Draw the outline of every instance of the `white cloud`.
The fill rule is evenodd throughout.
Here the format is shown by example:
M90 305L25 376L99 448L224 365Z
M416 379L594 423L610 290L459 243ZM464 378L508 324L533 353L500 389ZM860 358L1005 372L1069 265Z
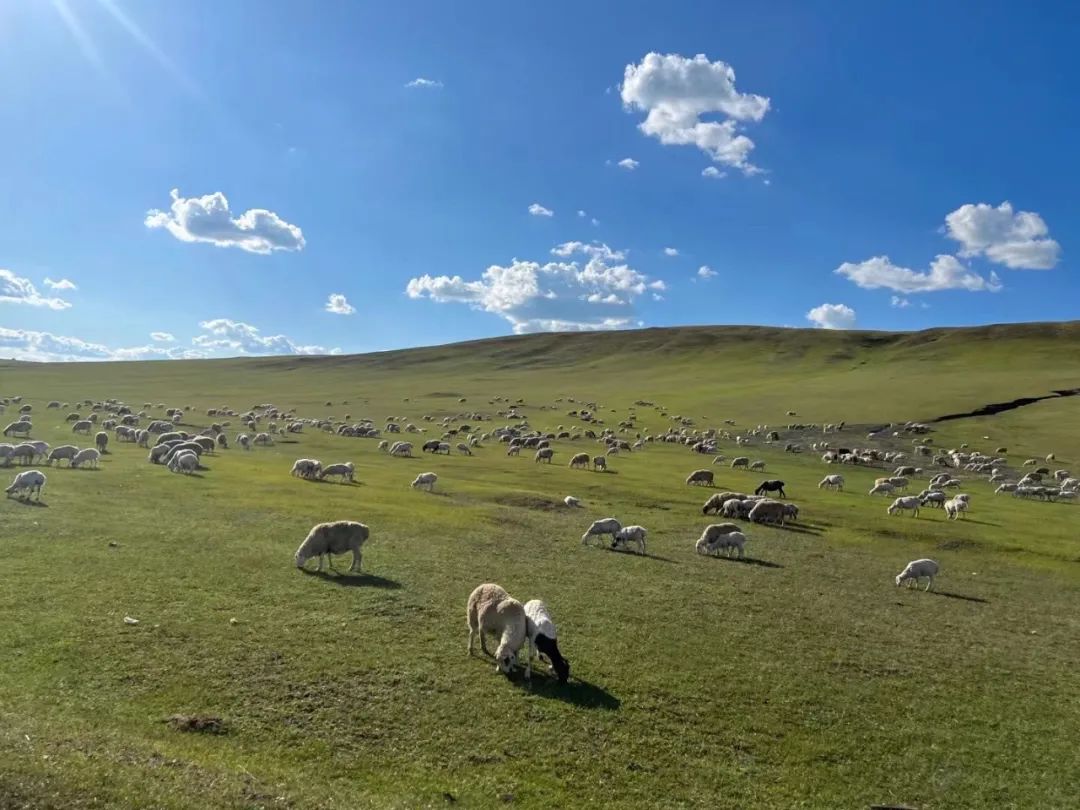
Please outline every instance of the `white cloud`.
M528 214L535 216L550 217L554 216L554 212L538 203L533 203L528 208Z
M846 305L826 303L812 309L806 313L806 318L820 328L829 329L853 329L856 323L856 314L854 310Z
M348 303L345 295L332 292L329 296L325 306L325 310L331 313L343 315L350 315L356 312L355 307Z
M878 256L859 263L844 263L834 271L854 282L857 286L867 289L883 288L906 294L961 289L973 292L981 291L998 292L1003 286L995 273L991 272L988 280L963 265L956 257L946 254L935 257L928 274L893 265L887 256Z
M68 279L65 278L55 281L48 277L44 279L44 284L51 289L56 290L78 290L77 285Z
M663 252L666 256L671 257L676 257L680 255L678 249L673 247L665 247Z
M147 228L164 228L180 241L209 243L221 247L237 247L250 253L267 254L277 250L301 251L306 243L300 228L284 221L276 213L263 209L251 209L233 218L226 197L220 192L196 198L182 198L176 188L169 192L173 202L168 213L153 209L148 212L144 222Z
M717 272L713 270L707 265L703 265L697 269L697 276L702 279L708 279L717 275Z
M651 297L655 301L659 302L661 301L665 301L664 296L660 295L657 293L652 293Z
M341 353L341 349L329 349L316 345L299 345L284 335L262 336L259 329L248 324L227 319L212 319L198 324L207 333L193 338L192 343L201 349L206 349L254 355L320 355Z
M205 356L202 352L176 347L146 346L114 349L104 345L86 341L78 338L31 330L17 330L0 327L0 356L9 356L19 360L42 362L153 359L179 359Z
M573 242L558 246L553 251L559 256L582 254L587 260L583 265L577 261L540 263L515 259L507 266L492 265L476 281L468 281L460 277L423 275L408 282L406 293L411 299L427 298L440 303L464 303L475 309L498 315L510 323L515 333L546 331L585 331L623 328L640 324L634 310L635 300L652 290L661 291L667 288L663 281L654 281L625 264L612 264L624 257L624 252L601 245Z
M638 65L626 65L620 93L625 107L646 112L646 118L639 126L642 132L666 145L694 145L711 156L714 162L735 167L750 175L760 170L748 160L754 146L753 141L738 132L739 122L756 122L762 120L769 108L769 98L736 92L734 68L721 61L711 62L702 53L690 59L677 54L663 55L653 52L646 55ZM702 120L705 115L722 116L723 120Z
M946 216L946 235L961 244L960 256L967 257L984 255L991 261L1012 269L1051 269L1057 264L1060 253L1060 245L1050 237L1047 225L1037 212L1015 211L1007 200L996 208L984 203L964 205Z
M150 333L151 339L158 342L175 342L175 337L171 333L156 331Z
M586 211L579 209L577 212L577 216L580 218L585 218L587 215Z
M434 80L422 77L419 77L405 84L405 88L438 89L442 89L444 86L442 82L438 80Z
M709 166L701 171L702 176L711 179L721 179L727 176L725 172L721 171L713 166Z
M911 302L909 299L899 296L893 295L890 300L890 306L897 308L907 308L911 306Z
M633 171L640 165L638 161L629 157L618 161L617 165L621 168L629 171Z
M597 226L600 224L598 219L594 217L594 218L591 219L591 223L593 226Z
M43 296L29 279L15 275L12 271L0 267L0 303L11 303L32 306L44 307L55 310L62 310L72 307L71 303L60 298Z

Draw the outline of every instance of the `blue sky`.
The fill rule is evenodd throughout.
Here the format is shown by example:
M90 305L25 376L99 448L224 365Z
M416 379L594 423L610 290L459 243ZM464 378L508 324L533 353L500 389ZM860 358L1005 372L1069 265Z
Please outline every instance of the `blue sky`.
M1079 12L1062 3L742 4L551 3L521 9L508 4L81 0L18 0L0 5L0 310L0 357L86 359L375 350L540 330L728 323L885 329L1080 318L1080 283L1070 268L1080 160L1076 147Z

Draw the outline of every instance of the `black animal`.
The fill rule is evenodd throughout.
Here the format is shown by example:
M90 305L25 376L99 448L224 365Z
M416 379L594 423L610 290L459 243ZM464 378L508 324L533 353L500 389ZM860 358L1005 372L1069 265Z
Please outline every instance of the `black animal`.
M436 453L439 449L440 441L436 439L434 440L430 440L426 442L422 445L422 451Z
M755 494L760 496L770 492L779 492L780 498L786 498L786 494L784 491L784 482L780 480L764 480L755 491Z
M542 634L537 634L535 641L535 646L541 657L547 659L555 672L560 683L565 684L568 679L570 671L570 662L562 656L558 648L557 640L548 637Z

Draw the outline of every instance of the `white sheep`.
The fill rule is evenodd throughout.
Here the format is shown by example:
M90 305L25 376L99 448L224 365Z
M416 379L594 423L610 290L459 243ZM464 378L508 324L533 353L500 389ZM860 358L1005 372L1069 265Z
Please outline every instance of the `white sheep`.
M910 562L900 574L896 576L895 581L898 588L905 581L909 581L909 587L918 587L919 579L926 576L928 580L925 590L929 591L939 570L939 565L935 560L925 558Z
M49 453L45 463L50 466L53 461L57 461L58 467L60 460L66 459L70 462L79 453L79 448L73 445L63 445L55 448Z
M20 434L24 436L30 435L32 428L32 424L28 421L21 420L9 424L3 431L3 435L8 436L12 436Z
M586 453L578 453L573 455L568 465L570 469L577 467L588 469L590 462L590 456Z
M361 571L362 547L370 535L369 528L362 523L351 521L336 521L323 523L314 526L296 551L294 557L296 567L302 569L307 561L315 556L319 557L318 571L322 572L328 559L330 567L334 571L332 555L345 553L351 551L353 555L353 560L349 570L353 574Z
M765 471L766 467L766 463L761 460L754 460L749 466L750 471Z
M174 473L179 473L190 474L198 470L199 466L199 457L193 450L183 450L171 456L167 464L167 468Z
M968 501L961 499L954 498L944 503L944 507L947 519L955 520L962 516L968 509Z
M623 528L616 532L613 538L612 548L617 548L624 547L632 543L636 544L641 555L646 555L646 541L647 531L644 527L637 525L632 525Z
M25 496L20 494L20 498L28 500L36 493L37 499L40 503L41 491L47 480L45 474L37 470L28 470L18 473L15 477L11 485L5 489L5 493L9 496L16 493L25 493Z
M839 491L843 491L844 481L844 476L837 474L832 474L824 477L818 485L819 489L834 489Z
M695 550L700 554L711 554L717 550L719 541L726 535L739 532L739 528L736 524L730 523L720 523L707 526L698 540L695 545Z
M748 468L751 460L747 457L740 456L733 459L730 465L732 469L737 468Z
M353 462L346 462L327 465L318 475L319 479L324 479L330 476L339 476L344 481L354 482L354 466Z
M890 516L905 511L912 511L914 517L918 517L921 500L918 496L899 497L888 507L887 512Z
M590 537L599 537L605 535L611 535L614 543L614 537L622 528L621 522L614 518L607 518L598 520L593 522L582 536L581 540L583 545L587 544Z
M564 502L567 507L576 508L581 507L581 503L579 499L573 496L567 496L564 498Z
M321 461L314 459L302 458L296 460L290 471L290 475L307 479L314 479L319 477L322 472L322 466Z
M247 433L242 433L237 436L236 442L242 449L247 450L251 450L251 438Z
M97 468L101 453L96 448L84 448L71 458L70 463L70 468L76 468L84 464Z
M601 455L593 458L593 467L594 471L604 470L606 473L607 469L607 460L606 456Z
M893 495L896 488L886 481L880 483L877 483L869 490L868 495L874 495L878 494L887 495Z
M686 485L703 485L712 486L714 482L714 475L713 471L706 469L700 469L694 471L688 475L685 481Z
M789 515L784 503L769 499L765 499L757 502L749 512L748 517L751 522L778 523L782 526Z
M528 644L528 654L526 668L526 678L531 680L531 660L533 656L532 644L528 636L528 624L523 605L517 600L512 598L500 585L490 583L478 586L470 595L467 602L467 622L469 630L468 654L472 656L475 636L479 636L481 649L485 654L489 654L485 640L485 633L499 635L499 644L494 655L497 670L507 675L512 671L522 644Z
M549 661L560 683L567 683L570 671L570 662L563 657L557 643L557 630L547 606L541 600L535 599L525 603L523 607L526 616L527 636L531 645L530 656L538 653Z
M545 461L550 464L554 454L554 450L549 447L543 447L538 449L534 457L534 462L538 463Z
M438 478L437 474L433 472L426 472L418 475L411 484L410 486L417 489L424 488L431 493Z
M703 545L700 538L695 547L698 553L713 554L723 551L729 556L736 555L741 559L745 556L744 548L747 538L742 532L734 531L719 535L709 543Z

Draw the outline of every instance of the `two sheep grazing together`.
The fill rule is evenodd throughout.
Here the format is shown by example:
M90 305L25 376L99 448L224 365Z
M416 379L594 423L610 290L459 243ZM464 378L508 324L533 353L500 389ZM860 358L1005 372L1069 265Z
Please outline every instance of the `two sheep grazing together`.
M5 493L9 496L16 493L20 493L19 497L28 500L36 493L37 499L40 503L41 491L47 480L45 474L37 470L27 470L16 475L11 485L5 489Z
M528 632L528 621L523 605L508 594L506 590L496 584L489 583L478 586L470 595L467 602L467 622L469 630L468 655L473 654L475 636L479 636L482 653L491 655L486 644L485 633L499 636L499 643L494 655L496 662L496 669L508 676L514 668L520 648L525 644L529 646L525 677L531 680L531 662L533 655L533 648Z
M739 531L739 527L731 523L723 523L708 525L695 545L696 552L700 554L718 554L722 549L730 552L737 551L740 558L744 557L744 546L746 539L745 535Z
M918 587L920 577L927 577L928 581L925 590L929 591L939 570L939 565L935 560L925 558L910 562L900 574L896 576L895 581L898 588L905 581L909 581L909 587Z
M354 554L349 573L359 573L361 569L362 547L369 537L369 528L362 523L351 521L336 521L319 524L313 527L294 555L296 567L302 569L307 561L315 556L319 557L318 571L324 571L325 561L329 560L330 567L333 571L332 554L343 554L350 551Z
M199 456L192 450L181 450L170 457L166 463L167 469L174 473L182 473L190 475L199 469Z

